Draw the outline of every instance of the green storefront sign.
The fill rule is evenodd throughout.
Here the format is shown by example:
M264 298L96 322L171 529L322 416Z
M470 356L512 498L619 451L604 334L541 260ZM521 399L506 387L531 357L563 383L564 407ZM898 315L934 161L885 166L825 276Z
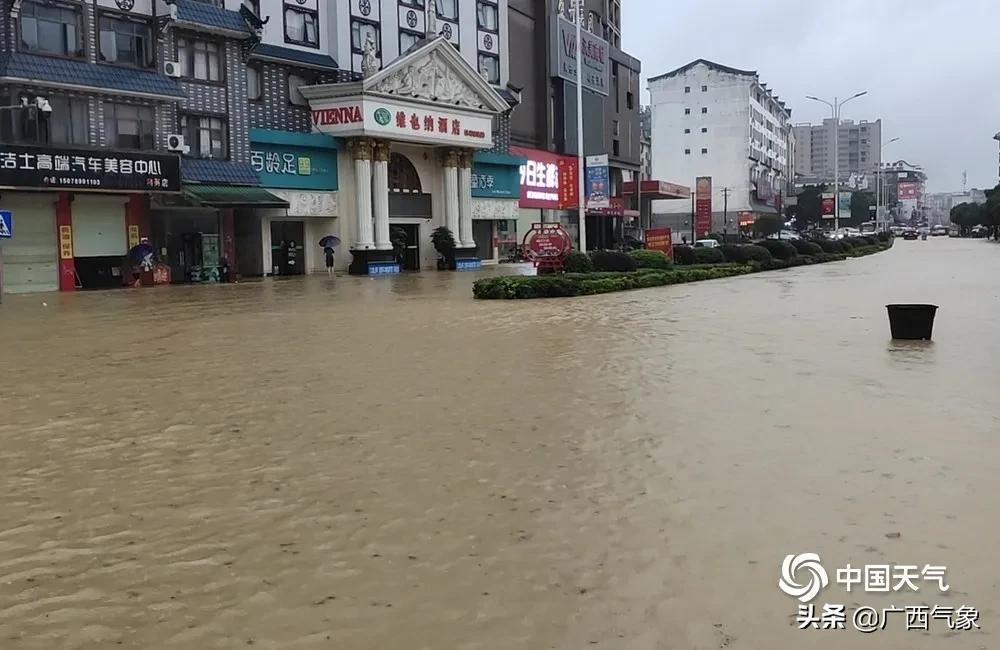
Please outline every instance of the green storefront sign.
M327 191L336 191L338 187L337 162L337 145L335 139L325 135L258 129L250 129L251 148L251 164L257 172L263 187L276 188Z
M520 198L520 175L519 168L524 163L524 159L506 154L502 154L487 152L477 152L474 157L472 173L472 196L480 198L495 198L516 199Z

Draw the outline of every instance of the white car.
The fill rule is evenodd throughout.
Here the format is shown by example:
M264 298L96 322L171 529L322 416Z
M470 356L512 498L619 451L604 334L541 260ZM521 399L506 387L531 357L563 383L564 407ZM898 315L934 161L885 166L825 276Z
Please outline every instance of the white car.
M703 239L701 240L697 240L694 245L696 247L711 248L715 248L720 246L719 242L714 239Z

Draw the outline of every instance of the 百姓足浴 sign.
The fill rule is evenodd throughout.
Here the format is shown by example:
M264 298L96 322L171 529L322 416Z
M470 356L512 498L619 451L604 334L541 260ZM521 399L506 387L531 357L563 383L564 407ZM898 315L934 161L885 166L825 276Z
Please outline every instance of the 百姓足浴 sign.
M73 149L11 145L0 145L0 187L25 189L92 190L119 191L180 192L180 160L176 154Z
M319 132L338 137L377 137L420 144L459 145L481 148L492 147L492 119L490 115L457 109L446 109L402 100L362 97L353 98L315 105L312 111L312 123Z

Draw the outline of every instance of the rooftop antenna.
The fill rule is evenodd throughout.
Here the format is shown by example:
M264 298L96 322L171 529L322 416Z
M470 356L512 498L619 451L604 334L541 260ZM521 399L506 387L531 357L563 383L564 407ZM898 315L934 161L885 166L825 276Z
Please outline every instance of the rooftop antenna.
M967 183L968 175L967 170L963 170L962 176L963 194L965 194L967 190Z

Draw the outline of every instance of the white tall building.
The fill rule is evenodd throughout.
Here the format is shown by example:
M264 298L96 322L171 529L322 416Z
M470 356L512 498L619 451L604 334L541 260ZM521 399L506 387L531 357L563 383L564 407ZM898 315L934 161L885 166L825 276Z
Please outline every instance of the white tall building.
M794 173L794 139L790 122L791 112L779 98L761 82L757 73L725 66L699 58L683 67L649 79L652 111L652 174L654 178L668 177L695 187L696 177L712 177L712 231L733 233L741 223L748 224L762 214L776 214L779 191L783 196ZM652 209L659 223L682 233L691 232L691 204L675 201L660 201ZM728 223L724 218L724 207L728 203Z

